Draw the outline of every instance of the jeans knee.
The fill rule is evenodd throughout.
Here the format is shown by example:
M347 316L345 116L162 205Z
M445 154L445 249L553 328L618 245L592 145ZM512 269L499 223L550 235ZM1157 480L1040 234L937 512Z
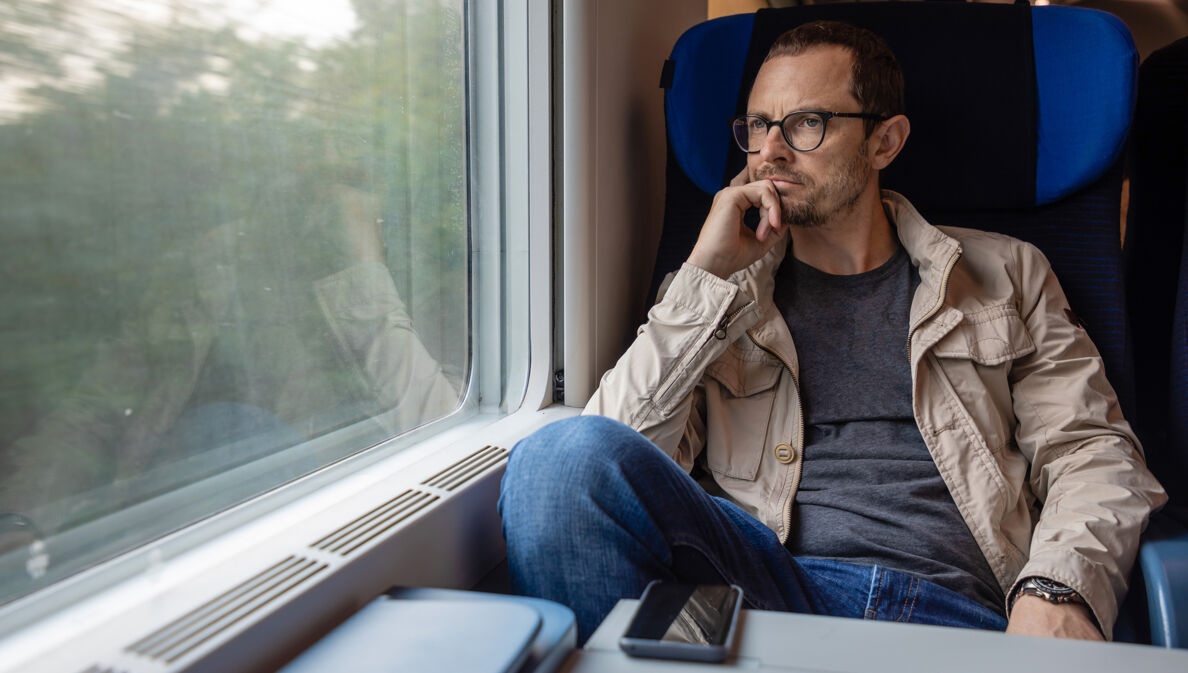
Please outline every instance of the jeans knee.
M523 474L528 478L535 480L545 476L560 477L567 475L580 476L623 461L642 448L655 451L654 447L638 433L618 421L602 416L577 416L552 423L519 442L511 453L508 469L509 473Z
M638 454L655 454L660 458L666 458L650 442L624 424L609 418L598 416L579 416L552 423L519 442L512 451L503 480L500 506L504 516L521 514L532 517L531 512L555 511L558 505L595 495L623 479L625 463ZM526 512L511 512L524 503Z

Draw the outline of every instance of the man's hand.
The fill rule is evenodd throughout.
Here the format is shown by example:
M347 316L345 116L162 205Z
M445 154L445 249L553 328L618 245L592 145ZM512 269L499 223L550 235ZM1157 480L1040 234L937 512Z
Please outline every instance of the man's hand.
M730 184L716 195L697 242L687 261L723 279L758 260L783 238L786 229L781 220L779 193L769 179L747 183L747 172L745 168ZM759 208L761 215L757 229L753 232L743 223L744 213L751 207Z
M1053 603L1036 596L1022 595L1014 603L1006 631L1012 634L1104 641L1102 634L1094 624L1087 606L1079 603Z

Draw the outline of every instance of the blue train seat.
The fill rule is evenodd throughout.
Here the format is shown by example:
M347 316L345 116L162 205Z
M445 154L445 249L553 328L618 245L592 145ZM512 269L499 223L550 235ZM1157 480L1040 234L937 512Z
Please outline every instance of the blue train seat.
M1047 255L1074 309L1099 349L1124 411L1131 417L1136 407L1129 325L1126 310L1120 224L1123 159L1135 96L1137 57L1128 28L1108 13L1074 7L952 3L887 2L819 5L769 10L711 20L689 29L678 41L662 73L669 143L665 219L653 279L651 300L664 277L686 260L715 193L746 164L728 133L728 120L744 110L749 87L770 44L785 30L816 19L841 20L873 30L887 41L905 71L907 113L912 122L912 134L903 152L883 175L884 186L901 192L934 224L971 227L1008 234L1035 244Z

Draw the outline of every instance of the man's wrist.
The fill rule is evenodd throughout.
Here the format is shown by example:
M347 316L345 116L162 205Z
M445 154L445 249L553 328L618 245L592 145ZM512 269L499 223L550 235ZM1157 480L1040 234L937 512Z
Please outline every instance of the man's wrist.
M1088 605L1081 603L1052 603L1036 596L1023 594L1014 605L1008 620L1007 633L1012 634L1092 640L1106 640L1105 635Z
M1060 582L1039 576L1032 576L1024 579L1015 590L1010 599L1009 604L1012 609L1016 600L1023 595L1031 595L1055 604L1072 603L1083 605L1087 603L1080 594L1070 587Z
M711 255L705 255L701 254L695 249L690 255L686 262L691 265L695 266L721 279L726 279L733 273L723 264Z
M1082 615L1098 634L1105 635L1094 612L1080 593L1063 583L1040 576L1031 576L1022 580L1010 597L1008 604L1008 618L1013 617L1016 606L1021 602L1034 604L1037 608L1074 612Z

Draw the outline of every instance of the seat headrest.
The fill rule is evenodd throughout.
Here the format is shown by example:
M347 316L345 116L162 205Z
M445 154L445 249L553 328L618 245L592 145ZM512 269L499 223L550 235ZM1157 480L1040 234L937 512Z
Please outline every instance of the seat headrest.
M706 21L690 29L677 42L670 57L666 111L670 146L677 164L700 189L712 195L743 167L745 158L730 138L728 121L745 110L748 89L771 43L786 30L817 19L842 20L871 30L886 39L905 71L907 112L913 128L904 151L883 174L884 185L901 191L921 207L943 209L1011 209L1052 203L1095 181L1119 157L1126 140L1134 98L1137 58L1130 32L1118 18L1101 11L1072 7L953 3L889 2L821 5L769 10Z

